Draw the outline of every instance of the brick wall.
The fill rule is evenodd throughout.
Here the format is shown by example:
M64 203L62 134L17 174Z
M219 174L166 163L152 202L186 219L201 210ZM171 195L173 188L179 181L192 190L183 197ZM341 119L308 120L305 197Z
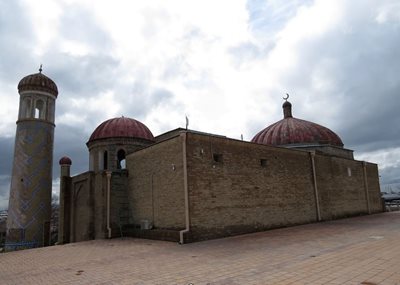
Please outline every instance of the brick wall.
M193 239L200 239L254 231L270 228L311 222L316 220L316 208L312 180L311 165L308 153L278 148L273 148L239 141L199 135L188 133L188 175L190 198L190 217ZM214 160L214 155L222 155L220 163Z
M306 151L266 146L199 133L187 132L186 151L190 222L190 232L184 236L186 241L193 241L258 231L273 228L313 222L318 221L318 215L312 163L312 156ZM127 170L113 172L111 180L111 223L113 236L119 236L119 223L129 223L133 228L142 224L143 220L150 222L156 230L153 238L162 238L162 233L173 230L181 230L185 228L185 200L183 158L183 136L177 136L153 145L127 156ZM321 220L326 220L368 213L368 206L371 213L382 212L377 165L358 161L321 154L314 154L314 160ZM106 237L106 208L107 178L104 172L86 172L71 179L71 241L75 241ZM128 213L120 213L129 208Z
M375 213L382 212L384 208L384 203L383 203L380 190L379 179L378 165L373 163L367 163L366 165L367 181L368 186L369 200L371 211L373 213Z
M188 236L187 240L196 240L230 235L284 226L313 222L317 221L317 211L310 153L302 151L271 147L234 140L188 133L187 148L191 232ZM367 213L367 207L362 162L318 154L314 157L322 220ZM371 212L377 212L381 210L379 198L379 188L377 170L375 164L367 164L367 171ZM351 168L351 176L348 175L348 168Z
M94 207L94 172L86 172L79 175L72 177L71 186L71 193L70 191L71 198L71 202L70 219L71 223L70 232L70 241L75 242L87 240L94 238L94 214L95 216Z
M183 175L183 165L182 142L180 137L176 137L157 144L156 144L132 154L127 157L127 168L129 172L128 186L129 190L128 195L130 204L132 223L138 225L144 220L151 222L155 228L168 229L182 229L185 225L184 206Z
M316 164L317 181L320 197L322 218L326 220L362 214L367 214L368 210L366 196L366 189L364 183L364 175L362 162L353 160L341 159L341 158L319 155L315 158ZM375 196L375 192L379 194L379 187L376 188L371 185L371 196ZM373 213L380 209L373 207ZM372 181L374 177L370 177L369 180Z
M107 238L106 219L106 202L107 196L106 198L107 188L107 178L105 172L101 171L102 172L92 172L94 176L93 186L94 196L94 218L95 216L94 223L94 237L92 238L98 239Z
M112 231L112 236L121 236L122 226L126 225L130 223L130 213L128 195L128 170L120 170L112 173L111 184L111 188L110 207L111 205L110 219Z

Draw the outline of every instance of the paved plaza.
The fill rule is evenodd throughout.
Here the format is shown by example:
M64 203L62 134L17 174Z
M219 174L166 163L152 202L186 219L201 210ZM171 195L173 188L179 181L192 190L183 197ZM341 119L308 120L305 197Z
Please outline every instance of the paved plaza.
M168 242L128 238L92 241L0 254L0 284L172 284L193 285L208 284L212 285L267 284L400 284L400 211L306 225L184 245Z

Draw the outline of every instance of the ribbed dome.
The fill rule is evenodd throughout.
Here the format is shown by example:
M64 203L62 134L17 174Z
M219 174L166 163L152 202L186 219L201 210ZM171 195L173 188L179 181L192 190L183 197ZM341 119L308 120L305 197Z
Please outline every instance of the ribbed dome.
M269 126L258 133L254 137L251 141L259 144L276 145L288 145L292 144L307 145L331 145L341 147L343 147L343 143L339 136L329 129L325 127L309 121L293 118L291 110L292 105L288 102L283 103L284 119L281 120Z
M147 140L154 141L154 137L150 130L142 123L136 120L131 118L127 118L122 116L122 117L110 119L100 124L95 130L90 137L88 142L100 139L109 138L138 138Z
M40 68L40 72L35 74L28 75L21 79L18 85L18 90L19 92L26 91L42 91L50 93L57 97L58 93L58 89L56 85L53 80L52 80L43 74L42 75L41 70Z

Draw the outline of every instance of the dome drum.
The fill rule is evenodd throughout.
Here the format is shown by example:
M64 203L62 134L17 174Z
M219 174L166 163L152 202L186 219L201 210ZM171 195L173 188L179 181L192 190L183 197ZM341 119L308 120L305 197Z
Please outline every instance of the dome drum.
M89 170L93 171L110 170L114 171L123 168L121 164L127 155L145 147L155 142L154 136L148 128L143 123L131 118L121 117L111 119L104 122L99 125L92 134L86 144L89 150Z

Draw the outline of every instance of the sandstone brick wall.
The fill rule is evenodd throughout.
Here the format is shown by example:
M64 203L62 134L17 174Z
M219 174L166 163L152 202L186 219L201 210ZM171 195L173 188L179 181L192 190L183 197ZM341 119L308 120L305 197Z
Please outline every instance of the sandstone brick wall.
M70 194L71 196L71 202L70 219L71 223L70 232L70 241L75 242L87 240L94 238L94 214L95 216L94 207L94 176L93 172L88 172L72 177L71 190Z
M63 238L62 242L74 242L95 239L107 238L107 179L106 172L102 171L100 172L88 172L69 178L64 178L68 183L64 183L66 189L63 189L63 213L67 213L70 217L62 218L63 231L70 236ZM127 170L120 170L112 173L110 184L110 225L112 229L112 236L120 236L120 220L121 210L129 214L127 191ZM122 223L129 223L128 218ZM69 227L63 224L69 222Z
M107 233L106 224L106 202L107 196L106 198L107 188L107 178L105 172L101 171L102 172L93 172L94 178L93 188L94 194L94 237L92 238L98 239L107 238L106 231Z
M306 152L265 146L234 140L188 133L187 148L191 232L188 236L188 241L236 234L283 226L313 222L317 221L317 212L310 154ZM367 213L367 207L362 162L317 154L315 158L317 185L322 219L330 219ZM377 170L373 164L367 164L367 171L371 212L377 212L381 210L379 198L379 188ZM219 162L215 161L215 155L219 155ZM351 168L351 176L348 176L348 168Z
M190 198L190 217L193 239L199 239L248 232L270 228L311 222L316 220L316 208L312 180L311 165L308 152L304 152L275 148L239 141L199 135L188 133L188 175ZM222 162L214 161L214 154L222 155Z
M111 193L110 202L111 210L110 215L110 219L112 231L112 236L121 236L121 227L130 223L130 212L128 196L128 170L120 170L112 173L111 184L111 188L110 195Z
M190 232L184 236L186 241L194 241L318 221L317 201L313 175L312 161L310 153L305 151L267 146L199 133L187 132L186 151L190 224ZM126 156L127 170L113 171L111 181L111 224L113 236L118 236L120 223L140 226L145 219L161 233L173 230L181 230L185 228L185 197L183 159L184 153L183 136L176 136ZM382 211L377 165L318 153L314 157L320 214L321 220L327 220ZM107 177L104 172L88 172L71 178L70 242L106 237ZM153 238L162 238L162 234L158 235L156 230Z
M380 191L379 178L378 165L373 163L367 163L366 166L367 180L369 197L371 212L373 213L382 212L384 208L384 203L383 203Z
M151 146L138 152L129 155L126 160L129 173L128 185L129 189L128 195L130 204L132 223L138 225L144 220L151 222L156 228L167 229L181 229L185 227L183 179L183 165L182 142L180 137L176 137Z
M366 191L364 179L363 163L359 161L343 159L341 158L318 155L315 160L316 164L317 181L320 197L322 218L326 220L368 213L368 205L366 197ZM367 164L367 173L369 193L370 209L372 213L379 212L382 208L380 201L380 194L377 170L376 165L372 164Z

